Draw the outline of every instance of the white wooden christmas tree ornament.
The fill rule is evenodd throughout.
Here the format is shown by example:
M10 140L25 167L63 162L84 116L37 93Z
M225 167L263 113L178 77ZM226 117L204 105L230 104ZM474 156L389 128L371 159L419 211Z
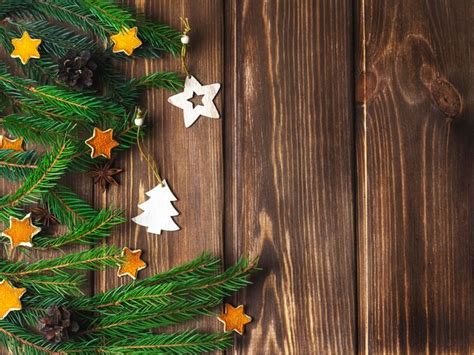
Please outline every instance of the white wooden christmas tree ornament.
M136 224L147 227L147 232L160 235L162 231L178 231L180 228L175 222L172 217L178 216L179 212L175 208L172 203L177 200L165 180L164 181L145 194L151 198L137 206L144 211L144 212L132 219Z
M218 83L202 86L194 76L188 75L185 82L184 91L168 98L168 102L177 107L182 108L184 115L185 127L189 127L201 116L212 118L220 118L219 113L213 101L220 89L221 85L222 84ZM194 105L192 101L190 101L195 95L202 96L202 104Z

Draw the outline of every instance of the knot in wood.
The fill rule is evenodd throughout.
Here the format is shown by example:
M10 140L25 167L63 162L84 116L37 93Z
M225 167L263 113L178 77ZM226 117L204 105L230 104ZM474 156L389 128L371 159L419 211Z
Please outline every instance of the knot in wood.
M460 94L453 85L446 80L441 78L438 78L431 83L430 88L431 95L434 102L440 111L444 113L448 118L454 118L460 114L462 110L462 99Z

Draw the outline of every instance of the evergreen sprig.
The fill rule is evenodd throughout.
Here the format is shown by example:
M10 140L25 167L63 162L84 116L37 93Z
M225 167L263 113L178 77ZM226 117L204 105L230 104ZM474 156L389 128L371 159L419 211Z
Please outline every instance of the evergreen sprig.
M15 330L15 339L23 344L27 343L38 345L52 351L95 353L100 352L117 353L198 353L226 348L231 345L231 336L227 333L208 334L191 331L180 333L152 335L145 332L149 329L165 327L191 319L199 315L212 315L212 309L221 303L222 297L247 285L249 276L256 270L256 260L242 259L222 273L217 272L220 266L220 260L208 254L204 254L192 261L159 274L150 279L143 280L107 291L101 295L77 297L76 288L83 279L68 279L67 269L86 270L98 267L93 259L102 257L111 258L111 264L115 265L121 261L117 255L118 249L102 247L79 253L80 257L67 256L28 264L21 262L0 262L0 277L6 277L38 294L29 294L23 298L25 309L20 313L12 313L0 326L0 333L6 329ZM79 317L85 328L70 340L54 347L48 343L38 343L34 334L22 332L24 328L35 324L38 318L46 314L47 308L52 305L64 305ZM48 289L48 295L40 296L46 290L48 281L53 280L52 276L58 277L59 281L71 281L70 287L63 287L59 290L54 288ZM24 351L34 351L29 344L25 347L17 343L15 348ZM28 281L21 283L28 274ZM127 342L122 338L127 334ZM110 266L107 261L104 266Z
M95 19L87 8L80 6L78 0L36 0L31 2L30 12L32 10L37 13L47 16L59 21L75 26L83 31L87 33L92 33L98 37L102 41L107 40L109 35L112 34L107 29L103 27L101 23Z
M0 343L7 348L12 350L14 354L36 355L53 354L58 347L47 341L41 336L11 322L6 320L0 320Z
M129 85L131 89L138 88L162 88L172 92L176 92L183 88L183 80L181 76L174 72L157 72L152 74L144 76L138 79L132 79Z
M83 355L103 353L110 354L200 354L204 352L216 351L225 349L232 345L232 336L228 333L200 333L193 330L179 333L165 334L143 334L134 339L125 339L122 337L111 339L102 339L86 340L56 344L49 343L39 336L30 332L24 328L14 324L7 320L4 320L0 322L0 342L10 347L14 344L15 353L27 355L60 354L73 354L77 353Z
M88 310L106 308L110 305L114 305L117 301L121 302L129 300L128 298L129 292L138 289L148 291L151 287L168 283L178 282L181 284L187 284L194 280L211 276L217 274L220 264L220 260L212 255L205 253L194 260L190 262L171 269L165 272L159 273L146 279L136 281L132 284L123 285L111 290L85 298L78 298L71 303L71 307L78 309Z
M16 30L12 33L17 37L20 37L23 31L27 31L33 38L40 38L45 39L39 48L46 53L54 57L61 57L65 55L69 49L84 50L94 51L96 46L95 40L81 33L77 33L66 27L51 23L45 19L36 20L30 16L18 16L14 18L8 18L8 23Z
M61 256L56 258L40 260L32 263L16 262L9 265L4 262L1 264L0 277L11 279L20 279L26 277L30 277L33 275L48 273L53 275L66 275L67 271L76 270L100 270L106 267L115 267L120 264L122 257L120 256L121 250L112 246L100 246L88 250Z
M75 228L76 226L87 222L95 217L98 212L88 203L66 186L62 185L57 185L56 188L43 196L44 201L49 210L58 220L62 224L67 226L70 230Z
M143 335L132 340L124 339L114 342L106 348L104 352L110 354L199 354L205 352L209 352L223 350L231 346L233 341L232 336L228 333L201 333L193 330L180 333L152 335Z
M16 284L38 294L56 294L62 296L70 296L82 294L82 288L87 278L82 274L77 274L63 273L65 274L53 275L36 275L28 277L24 277L17 279L13 277L12 280L16 280Z
M32 262L27 259L19 261L0 259L0 280L7 279L16 287L23 287L28 290L21 300L23 309L11 313L0 322L0 344L15 354L96 354L100 353L167 354L194 354L225 349L233 344L230 333L200 333L196 331L153 334L150 330L174 325L201 315L211 315L223 298L248 285L257 261L244 258L222 272L220 259L206 253L192 261L145 279L132 282L92 296L82 294L87 272L118 267L124 262L121 248L106 245L96 246L110 234L113 227L125 221L120 210L109 208L98 210L61 183L67 172L86 171L104 159L92 159L84 140L90 136L93 128L114 129L114 137L120 144L113 152L131 148L137 141L137 135L144 133L134 123L134 114L141 92L152 87L175 92L183 88L183 77L173 72L159 72L131 79L120 72L114 61L130 58L112 52L111 36L122 30L136 26L143 45L136 49L132 57L157 58L165 51L178 57L181 49L180 32L167 25L152 22L143 15L109 0L2 0L0 4L0 44L8 53L13 50L11 40L27 30L33 38L41 38L41 57L19 67L23 73L0 62L0 109L5 113L0 120L0 126L12 137L22 137L28 145L34 143L46 147L39 152L0 150L0 176L21 184L17 189L0 198L0 220L7 222L12 217L23 218L27 213L29 203L38 203L68 229L60 234L48 235L46 227L33 238L33 249L40 253L44 250L61 249L61 256ZM93 77L100 85L88 91L75 91L58 79L59 64L69 49L92 51L99 70ZM47 341L37 331L38 318L46 316L50 306L63 306L72 311L81 325L81 331L58 345ZM90 249L74 252L64 247L77 244L90 245ZM27 248L19 248L23 252L28 257Z
M37 168L37 157L36 152L32 151L20 151L4 150L0 150L0 176L4 178L9 180L16 181L23 179L29 175L32 171L32 170Z
M46 153L36 168L29 174L24 183L18 190L10 194L4 196L0 198L0 215L4 220L8 220L10 210L25 204L37 202L43 194L56 185L58 181L65 173L68 166L71 161L76 149L69 141L64 141L54 146L51 152ZM17 211L14 215L18 215Z
M75 227L69 232L60 236L55 237L40 235L35 238L35 247L40 248L60 248L66 245L73 244L78 244L91 245L96 243L100 240L109 236L112 228L113 227L126 221L122 216L122 211L105 209L99 212L88 221Z
M13 136L24 138L26 142L31 142L48 145L53 141L57 141L65 137L72 138L70 134L75 127L75 124L69 121L62 121L54 120L48 117L41 117L30 115L12 114L4 117L2 123L4 128L8 130Z

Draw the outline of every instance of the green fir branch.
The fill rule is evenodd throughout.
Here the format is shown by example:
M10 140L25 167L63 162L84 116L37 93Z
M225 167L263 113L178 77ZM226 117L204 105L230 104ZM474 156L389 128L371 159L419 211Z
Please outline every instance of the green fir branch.
M101 270L107 267L115 267L121 263L122 259L121 255L121 250L112 246L102 246L88 250L70 254L52 259L43 259L30 264L24 263L15 263L15 268L11 267L6 270L0 266L0 277L9 278L29 277L36 274L48 273L60 275L72 270Z
M86 280L85 276L81 274L75 274L63 273L65 274L45 275L31 275L27 277L14 278L10 279L15 282L17 286L24 287L31 291L41 295L42 294L56 294L64 297L67 296L75 296L83 294L81 287L85 284Z
M128 109L132 109L136 105L139 95L138 90L130 85L129 86L130 80L126 78L123 74L117 72L113 66L109 57L104 57L98 64L101 70L98 74L99 80L104 84L106 95L114 101Z
M5 17L12 14L16 13L20 11L28 8L28 4L24 1L16 0L2 0L0 3L0 17L4 18Z
M36 0L31 5L33 10L61 22L67 23L80 29L88 33L94 33L101 41L106 41L109 35L113 34L113 32L102 26L102 24L93 17L88 9L83 6L80 6L78 0Z
M58 219L61 224L66 225L69 229L73 229L77 226L90 220L95 217L98 213L92 206L67 187L62 185L57 185L55 189L44 195L43 199L50 212Z
M151 335L141 336L135 339L122 339L111 343L101 351L108 354L201 354L205 352L209 352L223 350L233 345L233 338L230 333L209 333L211 334L201 333L193 330L180 333Z
M88 10L93 17L94 17L107 28L118 32L124 28L131 28L135 26L136 22L131 13L123 8L119 6L112 0L82 0L78 2L81 3L84 8Z
M39 48L46 53L54 57L63 57L70 49L95 51L96 43L89 37L83 34L80 34L60 25L50 23L49 21L41 19L39 20L32 19L31 16L18 16L18 15L13 18L8 18L8 24L16 29L15 33L16 37L20 37L23 32L26 31L34 38L39 38L43 40Z
M105 118L114 120L118 118L123 121L126 116L125 108L110 101L106 98L78 92L73 92L56 86L46 85L38 85L34 80L16 77L10 74L4 65L0 63L0 90L14 101L16 105L33 114L46 115L56 118L57 116L75 121L80 119L91 124L97 124L104 121Z
M56 346L46 340L40 335L38 335L26 329L16 325L6 320L0 320L0 344L11 350L16 354L33 355L56 354Z
M142 15L138 23L140 23L139 30L139 35L145 40L145 47L136 49L139 56L141 51L145 51L149 48L154 49L154 51L147 53L149 56L158 57L161 51L165 51L170 53L175 57L179 55L182 47L181 39L182 33L167 25L152 22L145 20Z
M0 176L4 178L12 181L16 181L21 180L27 177L32 171L32 170L37 168L37 154L33 151L20 151L4 150L0 150Z
M90 328L84 333L88 334L98 334L106 336L115 336L125 331L129 334L137 335L148 329L170 326L192 319L198 316L211 314L210 310L221 303L222 299L250 283L248 278L256 269L256 261L249 262L247 259L243 258L223 273L215 276L196 279L185 283L179 282L162 283L151 287L143 287L137 286L126 293L122 298L117 297L114 303L89 305L89 310L95 314L92 320Z
M22 65L21 68L26 76L30 78L40 84L54 84L64 86L57 78L59 67L57 61L49 55L43 54L40 59L34 60L29 61L26 65Z
M156 72L149 75L144 76L138 79L132 79L129 85L132 88L162 88L168 90L172 92L177 92L181 90L184 86L184 81L182 77L177 73L173 72Z
M122 107L103 98L82 93L69 91L55 86L45 85L43 86L32 87L28 89L32 94L31 101L40 104L44 104L46 109L49 109L53 112L66 116L78 116L87 119L90 123L98 122L104 118L103 115L120 117L125 115L125 111Z
M122 216L121 211L117 210L103 209L97 215L87 222L79 225L69 232L61 236L55 237L40 235L34 238L34 248L59 248L71 244L92 245L105 238L108 237L113 226L120 224L126 221Z
M131 284L123 285L111 290L85 298L79 298L73 301L70 306L76 309L82 309L87 310L105 308L126 301L130 291L135 289L148 290L149 287L167 283L178 282L183 284L187 284L194 280L199 279L217 274L220 264L219 259L207 253L205 253L192 261L142 280L138 280Z
M22 65L21 68L26 75L30 78L40 83L49 83L58 82L53 80L53 78L56 78L58 71L58 65L55 60L46 54L45 54L40 57L42 58L29 61L26 65ZM11 39L17 36L14 32L5 28L0 26L0 45L9 53L14 49L11 43ZM0 71L4 72L3 75L5 75L6 69L5 65L0 65Z
M13 135L17 137L23 137L28 142L34 142L42 144L46 146L50 145L52 142L56 142L62 138L66 137L70 138L70 132L75 128L75 124L69 121L59 121L46 117L42 117L20 114L12 114L3 118L2 126L6 129Z
M68 140L54 146L51 152L46 153L36 168L29 174L24 183L18 190L10 194L4 196L0 198L0 215L7 220L9 215L5 216L6 209L16 208L22 205L36 202L40 199L42 195L56 185L57 181L63 176L76 150L74 146Z
M2 320L0 323L0 342L11 350L18 354L32 355L53 354L95 354L99 353L114 354L200 354L213 351L224 350L232 345L233 339L230 333L200 333L194 330L178 333L153 335L149 334L141 335L135 339L124 339L123 335L112 339L106 338L91 340L82 340L75 342L64 342L60 344L55 344L47 341L40 336L30 331L7 320Z

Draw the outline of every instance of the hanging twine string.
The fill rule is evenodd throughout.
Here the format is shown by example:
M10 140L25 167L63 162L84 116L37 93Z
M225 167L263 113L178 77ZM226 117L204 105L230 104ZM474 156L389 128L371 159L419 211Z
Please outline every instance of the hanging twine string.
M141 127L143 124L145 116L139 107L136 107L134 115L135 116L134 123L138 127L136 140L137 144L140 154L145 160L148 166L152 171L156 179L160 185L164 186L163 180L160 175L156 162L150 154L143 148L142 144L142 140L140 136ZM187 57L187 48L190 40L188 34L191 30L191 27L188 18L181 17L182 28L183 28L181 40L182 45L181 52L181 59L182 71L186 74L187 78L190 74L186 63Z
M181 16L180 21L181 19L183 29L182 34L181 41L183 45L182 44L181 53L181 57L182 71L186 74L187 78L190 74L186 63L187 55L187 49L189 42L189 38L188 34L191 30L190 24L188 18L182 18Z
M142 144L142 140L140 136L141 127L143 124L145 115L143 113L140 108L136 107L134 115L135 116L134 123L138 127L136 139L138 148L141 156L144 158L148 166L152 171L156 179L161 186L165 186L159 172L156 162L150 154L143 148Z

